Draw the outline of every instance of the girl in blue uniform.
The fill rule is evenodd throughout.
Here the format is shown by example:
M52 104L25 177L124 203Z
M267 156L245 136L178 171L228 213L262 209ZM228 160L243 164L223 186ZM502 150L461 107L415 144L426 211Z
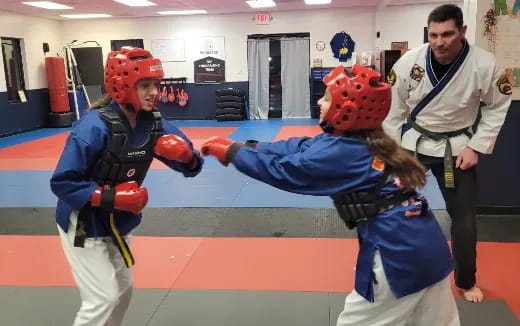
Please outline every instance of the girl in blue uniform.
M424 168L410 155L403 150L382 131L381 124L389 111L391 98L390 85L379 82L380 74L366 67L355 65L351 71L340 65L323 79L327 87L325 94L318 102L321 108L320 124L325 132L313 138L301 137L272 143L238 142L216 137L208 139L202 146L202 154L215 156L223 165L231 163L244 174L278 188L295 193L331 197L340 216L348 226L357 228L360 245L356 268L355 289L347 296L344 309L337 321L337 326L416 325L459 325L458 313L450 287L449 277L453 264L447 241L426 202L414 189L425 185L426 180Z
M154 157L186 177L193 177L200 172L203 160L193 149L192 143L180 130L162 118L155 108L159 83L163 76L161 62L144 49L128 47L108 54L105 70L105 88L108 93L107 98L99 103L84 117L75 123L66 143L61 157L50 182L52 190L58 198L56 217L59 233L64 251L79 289L82 301L80 309L75 318L73 325L120 325L130 302L132 291L132 266L134 262L129 246L131 232L141 221L141 212L146 205L148 198L147 190L141 184Z

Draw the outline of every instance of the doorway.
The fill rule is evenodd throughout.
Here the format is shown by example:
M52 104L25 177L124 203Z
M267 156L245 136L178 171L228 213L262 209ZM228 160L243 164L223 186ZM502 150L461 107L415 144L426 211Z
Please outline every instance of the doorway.
M248 62L250 114L252 119L272 119L287 118L310 117L309 101L310 97L309 82L310 78L310 33L291 33L287 34L256 34L248 36Z
M282 118L282 93L281 70L281 58L280 39L270 39L269 46L270 44L269 53L270 51L269 64L269 110L268 117L269 119L278 118Z

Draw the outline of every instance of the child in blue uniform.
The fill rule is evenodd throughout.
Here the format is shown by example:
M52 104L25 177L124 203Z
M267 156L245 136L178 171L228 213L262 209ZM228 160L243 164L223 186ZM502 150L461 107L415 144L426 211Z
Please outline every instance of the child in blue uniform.
M200 172L203 161L188 138L177 128L162 118L155 108L159 83L163 76L161 61L155 58L146 50L128 47L108 54L105 70L105 88L109 95L84 117L75 123L66 143L60 160L50 182L52 190L58 198L56 217L61 242L80 292L82 303L73 325L120 325L130 302L132 291L132 267L134 260L129 248L130 233L141 221L141 212L146 205L148 198L147 189L142 187L142 182L154 157L186 177L193 177Z
M424 185L426 181L424 168L409 154L403 150L382 131L381 124L390 109L391 94L390 85L379 82L380 74L366 67L355 65L351 71L340 65L323 79L327 87L325 94L318 102L321 108L320 124L325 132L313 138L301 137L272 143L254 142L241 143L218 137L209 138L202 146L202 154L215 156L223 165L231 163L244 174L278 188L295 193L331 197L340 216L348 226L357 228L360 244L356 268L355 290L347 296L344 309L337 321L337 326L416 325L437 325L450 326L459 325L458 313L450 287L449 275L453 268L452 258L445 237L423 197L413 190Z

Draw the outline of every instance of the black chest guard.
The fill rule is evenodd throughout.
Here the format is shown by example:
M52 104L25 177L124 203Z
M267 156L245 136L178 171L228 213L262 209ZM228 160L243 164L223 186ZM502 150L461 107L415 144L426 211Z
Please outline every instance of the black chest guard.
M144 119L150 119L153 124L149 135L144 143L134 147L129 140L127 131L118 113L109 107L99 109L100 115L107 125L111 133L111 137L108 148L103 154L101 159L94 170L92 178L101 186L108 185L112 187L120 183L128 181L135 181L141 185L153 159L153 153L154 145L158 137L160 137L163 130L160 112L140 112L139 114L150 115Z
M381 213L392 208L396 205L401 203L407 200L411 197L416 197L417 193L413 190L397 190L385 196L379 195L380 191L387 182L390 174L387 168L385 171L378 184L372 189L368 191L353 192L347 193L341 193L331 196L340 217L345 223L350 230L356 227L358 223L371 217L375 217ZM423 209L428 209L425 199L423 202Z

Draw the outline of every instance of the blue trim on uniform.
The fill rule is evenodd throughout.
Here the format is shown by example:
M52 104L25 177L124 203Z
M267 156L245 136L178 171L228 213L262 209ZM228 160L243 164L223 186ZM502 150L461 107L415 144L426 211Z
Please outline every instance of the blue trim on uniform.
M469 52L470 47L466 40L463 49L453 64L443 77L438 81L433 70L431 63L431 49L429 45L428 47L426 55L426 69L428 77L430 81L434 87L417 105L410 113L410 119L414 121L416 120L416 116L444 89L451 80L462 65L466 58ZM411 127L410 125L406 124L403 126L401 135L404 135Z
M462 51L456 59L453 64L448 70L445 75L441 79L441 81L447 77L449 82L455 73L464 61L466 57L469 52L469 45L466 40ZM426 56L426 70L430 81L434 87L440 82L434 72L432 63L431 50L430 46L428 46L428 50Z
M430 53L431 49L428 47L426 58L426 70L431 82L434 87L419 103L415 108L411 111L410 118L415 121L416 117L431 101L436 96L443 90L459 69L467 56L469 52L469 46L466 41L463 50L450 68L440 81L437 82L437 78L435 77L431 78L431 75L435 76L435 75L431 66L431 62Z
M436 75L435 74L432 67L431 57L431 48L429 45L427 50L426 57L426 62L425 67L426 65L426 71L429 79L433 86L435 87L438 83L439 82Z

